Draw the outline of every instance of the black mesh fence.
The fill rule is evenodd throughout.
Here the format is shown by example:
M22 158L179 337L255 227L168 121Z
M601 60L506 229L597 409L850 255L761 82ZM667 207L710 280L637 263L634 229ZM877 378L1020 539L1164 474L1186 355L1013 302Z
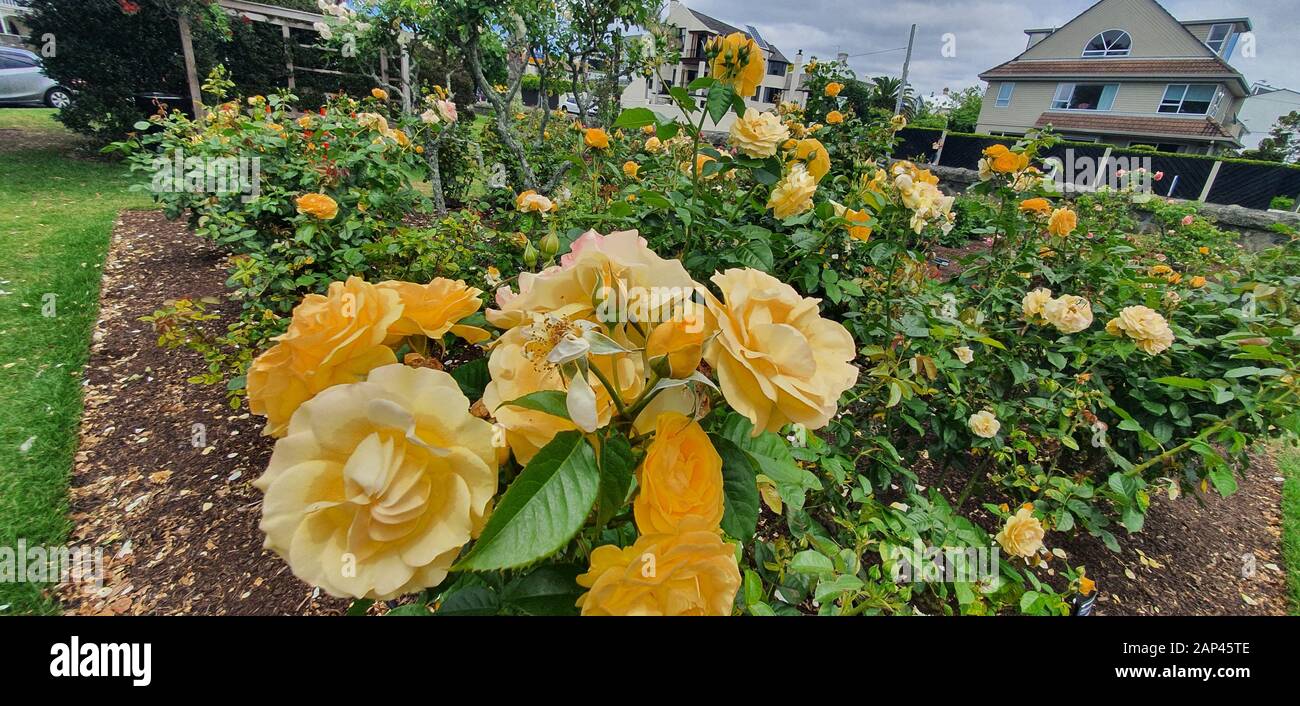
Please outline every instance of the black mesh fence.
M1004 144L1010 147L1016 142L1015 138L1000 139L996 138L972 135L948 134L945 139L942 153L940 157L940 165L945 166L977 169L983 150L994 144Z
M896 158L905 159L922 163L932 163L937 150L935 146L943 135L942 131L938 130L921 128L906 128L899 132L899 143L894 152Z
M1296 197L1300 190L1300 170L1282 166L1273 167L1260 165L1229 162L1223 162L1206 200L1213 203L1234 204L1256 209L1267 209L1275 196Z

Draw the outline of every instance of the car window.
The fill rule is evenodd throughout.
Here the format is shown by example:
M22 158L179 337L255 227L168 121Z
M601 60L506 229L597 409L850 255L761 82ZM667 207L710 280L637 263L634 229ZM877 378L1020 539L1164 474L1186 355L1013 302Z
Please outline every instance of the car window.
M19 55L6 55L0 55L0 69L32 68L38 66L35 61Z

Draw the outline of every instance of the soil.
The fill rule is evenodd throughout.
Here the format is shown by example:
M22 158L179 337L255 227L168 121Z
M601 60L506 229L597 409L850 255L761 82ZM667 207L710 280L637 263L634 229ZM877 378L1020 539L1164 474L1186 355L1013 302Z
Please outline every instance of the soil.
M327 597L293 577L284 561L261 548L260 493L250 485L266 465L273 442L260 434L260 420L228 405L223 387L190 383L186 379L207 369L200 356L187 350L161 350L149 325L138 320L173 298L221 297L225 291L225 255L160 213L126 211L116 225L104 274L101 307L85 381L86 405L71 491L73 541L104 547L107 575L103 586L62 586L59 594L69 612L93 614L339 614L348 602ZM1085 564L1099 591L1097 615L1222 614L1287 614L1288 602L1280 555L1280 474L1270 457L1260 455L1231 498L1153 497L1144 533L1121 538L1122 553L1115 554L1087 535L1048 543L1065 551L1071 565ZM979 508L982 497L968 500L972 519L995 532L996 520ZM219 327L234 319L236 307L225 304ZM195 424L202 424L205 444L193 444ZM960 481L942 491L951 500L960 492ZM956 262L963 252L940 253Z
M83 614L302 614L342 612L347 603L324 595L294 577L282 560L263 549L259 528L261 493L250 485L267 464L273 441L260 435L260 420L228 405L223 385L190 384L186 378L204 372L207 366L196 352L160 349L150 324L138 320L174 298L220 297L225 290L224 255L189 232L182 221L168 221L157 211L124 211L115 226L101 290L101 308L85 378L85 411L70 493L73 532L70 541L104 548L106 576L101 589L87 583L59 587L67 612ZM224 311L231 320L237 309L228 305Z

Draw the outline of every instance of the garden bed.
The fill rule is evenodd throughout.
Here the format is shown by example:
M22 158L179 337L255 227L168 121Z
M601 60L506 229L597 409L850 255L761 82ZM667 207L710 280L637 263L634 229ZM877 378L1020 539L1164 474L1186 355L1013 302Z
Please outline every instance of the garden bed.
M105 270L100 315L86 381L86 410L72 488L73 540L105 547L107 576L103 589L63 587L60 593L69 612L100 614L180 613L225 614L340 613L347 603L327 598L291 575L286 564L261 549L260 494L250 485L266 465L273 442L260 434L261 421L228 406L223 388L190 383L185 379L206 369L201 357L186 350L164 351L149 325L138 321L172 298L220 297L225 290L224 255L176 222L168 222L160 213L126 211L117 224ZM1100 591L1097 614L1286 614L1285 578L1280 567L1280 475L1271 458L1257 457L1255 466L1240 482L1240 491L1227 499L1208 494L1203 506L1194 499L1154 497L1144 533L1128 537L1117 555L1086 535L1069 541L1053 533L1047 545L1065 550L1071 565L1086 564ZM204 424L207 446L193 446L194 424ZM1255 555L1255 575L1242 577L1243 555ZM233 320L236 310L226 303L219 327ZM960 488L946 488L945 494L953 498Z

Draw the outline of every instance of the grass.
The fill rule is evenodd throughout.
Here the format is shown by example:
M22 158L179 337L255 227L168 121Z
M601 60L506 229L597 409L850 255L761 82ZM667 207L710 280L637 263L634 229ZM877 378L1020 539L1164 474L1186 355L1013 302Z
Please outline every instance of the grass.
M1282 505L1282 544L1284 564L1287 572L1291 604L1292 615L1300 615L1300 451L1288 445L1278 449L1277 456L1280 469L1284 479Z
M112 225L121 208L149 206L148 197L127 192L128 174L124 166L75 157L67 149L75 139L53 120L53 111L40 109L0 109L0 129L21 129L23 137L6 136L0 144L0 420L0 547L16 547L20 538L29 546L64 544L69 530L67 492L82 406L82 370L87 358L91 329L97 317L101 271ZM0 615L19 613L58 613L59 605L47 595L49 585L0 581Z

